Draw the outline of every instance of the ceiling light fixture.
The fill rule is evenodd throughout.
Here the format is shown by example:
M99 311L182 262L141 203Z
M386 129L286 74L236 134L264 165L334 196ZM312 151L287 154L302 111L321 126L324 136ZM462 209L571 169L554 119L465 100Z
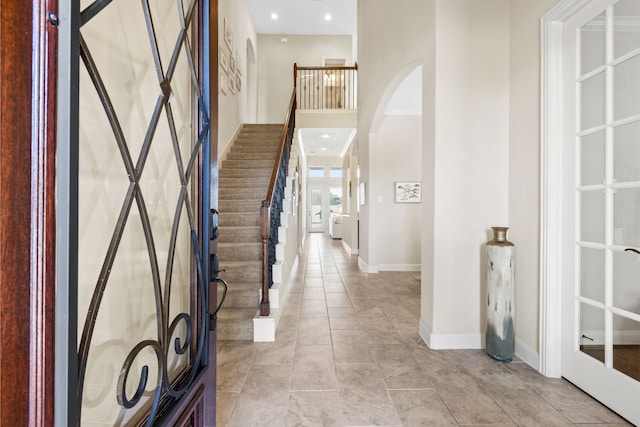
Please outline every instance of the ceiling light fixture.
M330 135L325 133L326 134L322 134L321 137L325 139L331 138L330 137Z
M270 16L272 20L277 20L278 18L278 14L274 12L270 14Z
M331 14L327 13L324 18L326 22L327 21L331 21L332 19L332 18Z

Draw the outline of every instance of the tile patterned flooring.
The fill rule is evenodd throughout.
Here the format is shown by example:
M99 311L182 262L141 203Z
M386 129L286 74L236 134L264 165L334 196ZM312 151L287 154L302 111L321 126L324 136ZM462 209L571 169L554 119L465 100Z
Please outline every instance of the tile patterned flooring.
M467 425L514 426L621 426L630 424L564 380L546 378L521 361L504 364L492 360L479 350L432 351L417 334L420 311L420 273L384 273L368 275L358 270L356 261L341 249L341 243L321 234L310 234L288 297L274 343L218 341L217 426L226 426L448 426Z

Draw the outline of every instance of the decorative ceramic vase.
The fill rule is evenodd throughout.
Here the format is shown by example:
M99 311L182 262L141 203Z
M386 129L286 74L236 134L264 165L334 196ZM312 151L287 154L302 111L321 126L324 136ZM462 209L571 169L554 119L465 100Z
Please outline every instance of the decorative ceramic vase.
M492 227L493 233L493 239L486 244L487 309L486 352L491 358L503 362L509 362L513 359L514 347L514 301L514 290L515 276L514 271L515 249L514 244L508 241L506 235L508 227Z

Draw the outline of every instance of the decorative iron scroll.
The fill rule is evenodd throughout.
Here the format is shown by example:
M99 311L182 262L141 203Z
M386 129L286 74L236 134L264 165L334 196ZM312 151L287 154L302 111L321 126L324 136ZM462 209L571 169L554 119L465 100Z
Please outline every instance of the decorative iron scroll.
M158 80L158 95L136 165L132 156L116 110L89 48L80 34L80 56L96 90L114 136L129 182L128 187L89 306L78 351L78 380L77 408L82 407L86 370L96 323L105 291L109 285L109 278L132 207L136 204L144 234L154 292L157 339L143 340L131 349L121 368L114 398L123 409L133 408L144 398L149 379L149 366L144 365L138 373L132 369L141 352L151 350L155 355L158 373L146 425L151 426L166 402L180 397L187 392L206 360L208 332L207 270L208 254L202 255L200 250L198 218L205 215L195 213L189 194L189 187L196 184L204 195L209 195L209 182L191 183L191 177L196 175L209 141L209 120L189 38L189 31L195 32L196 20L201 7L197 0L191 0L186 7L184 0L177 0L180 28L169 62L164 69L160 56L156 31L148 0L141 0L145 21ZM166 114L179 180L179 194L172 225L167 253L166 271L160 272L153 230L141 185L141 179L162 111ZM171 84L180 55L185 55L189 68L191 83L191 96L196 100L199 128L192 142L187 164L184 165L172 108ZM191 274L197 286L190 286L190 301L198 301L190 304L190 313L180 313L173 319L169 319L173 268L183 209L184 209L190 233L190 255L195 267ZM182 355L191 354L188 366L173 383L169 377L168 364L169 354ZM112 0L96 0L81 13L81 28L111 4ZM128 396L126 390L127 381L135 374L139 375L135 394ZM181 324L185 335L171 340Z

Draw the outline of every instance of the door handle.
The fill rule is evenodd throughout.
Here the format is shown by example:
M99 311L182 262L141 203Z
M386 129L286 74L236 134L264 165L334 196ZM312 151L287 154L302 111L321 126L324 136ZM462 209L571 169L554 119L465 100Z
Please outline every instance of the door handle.
M640 251L636 249L632 248L626 248L625 251L633 252L639 255L640 255Z

